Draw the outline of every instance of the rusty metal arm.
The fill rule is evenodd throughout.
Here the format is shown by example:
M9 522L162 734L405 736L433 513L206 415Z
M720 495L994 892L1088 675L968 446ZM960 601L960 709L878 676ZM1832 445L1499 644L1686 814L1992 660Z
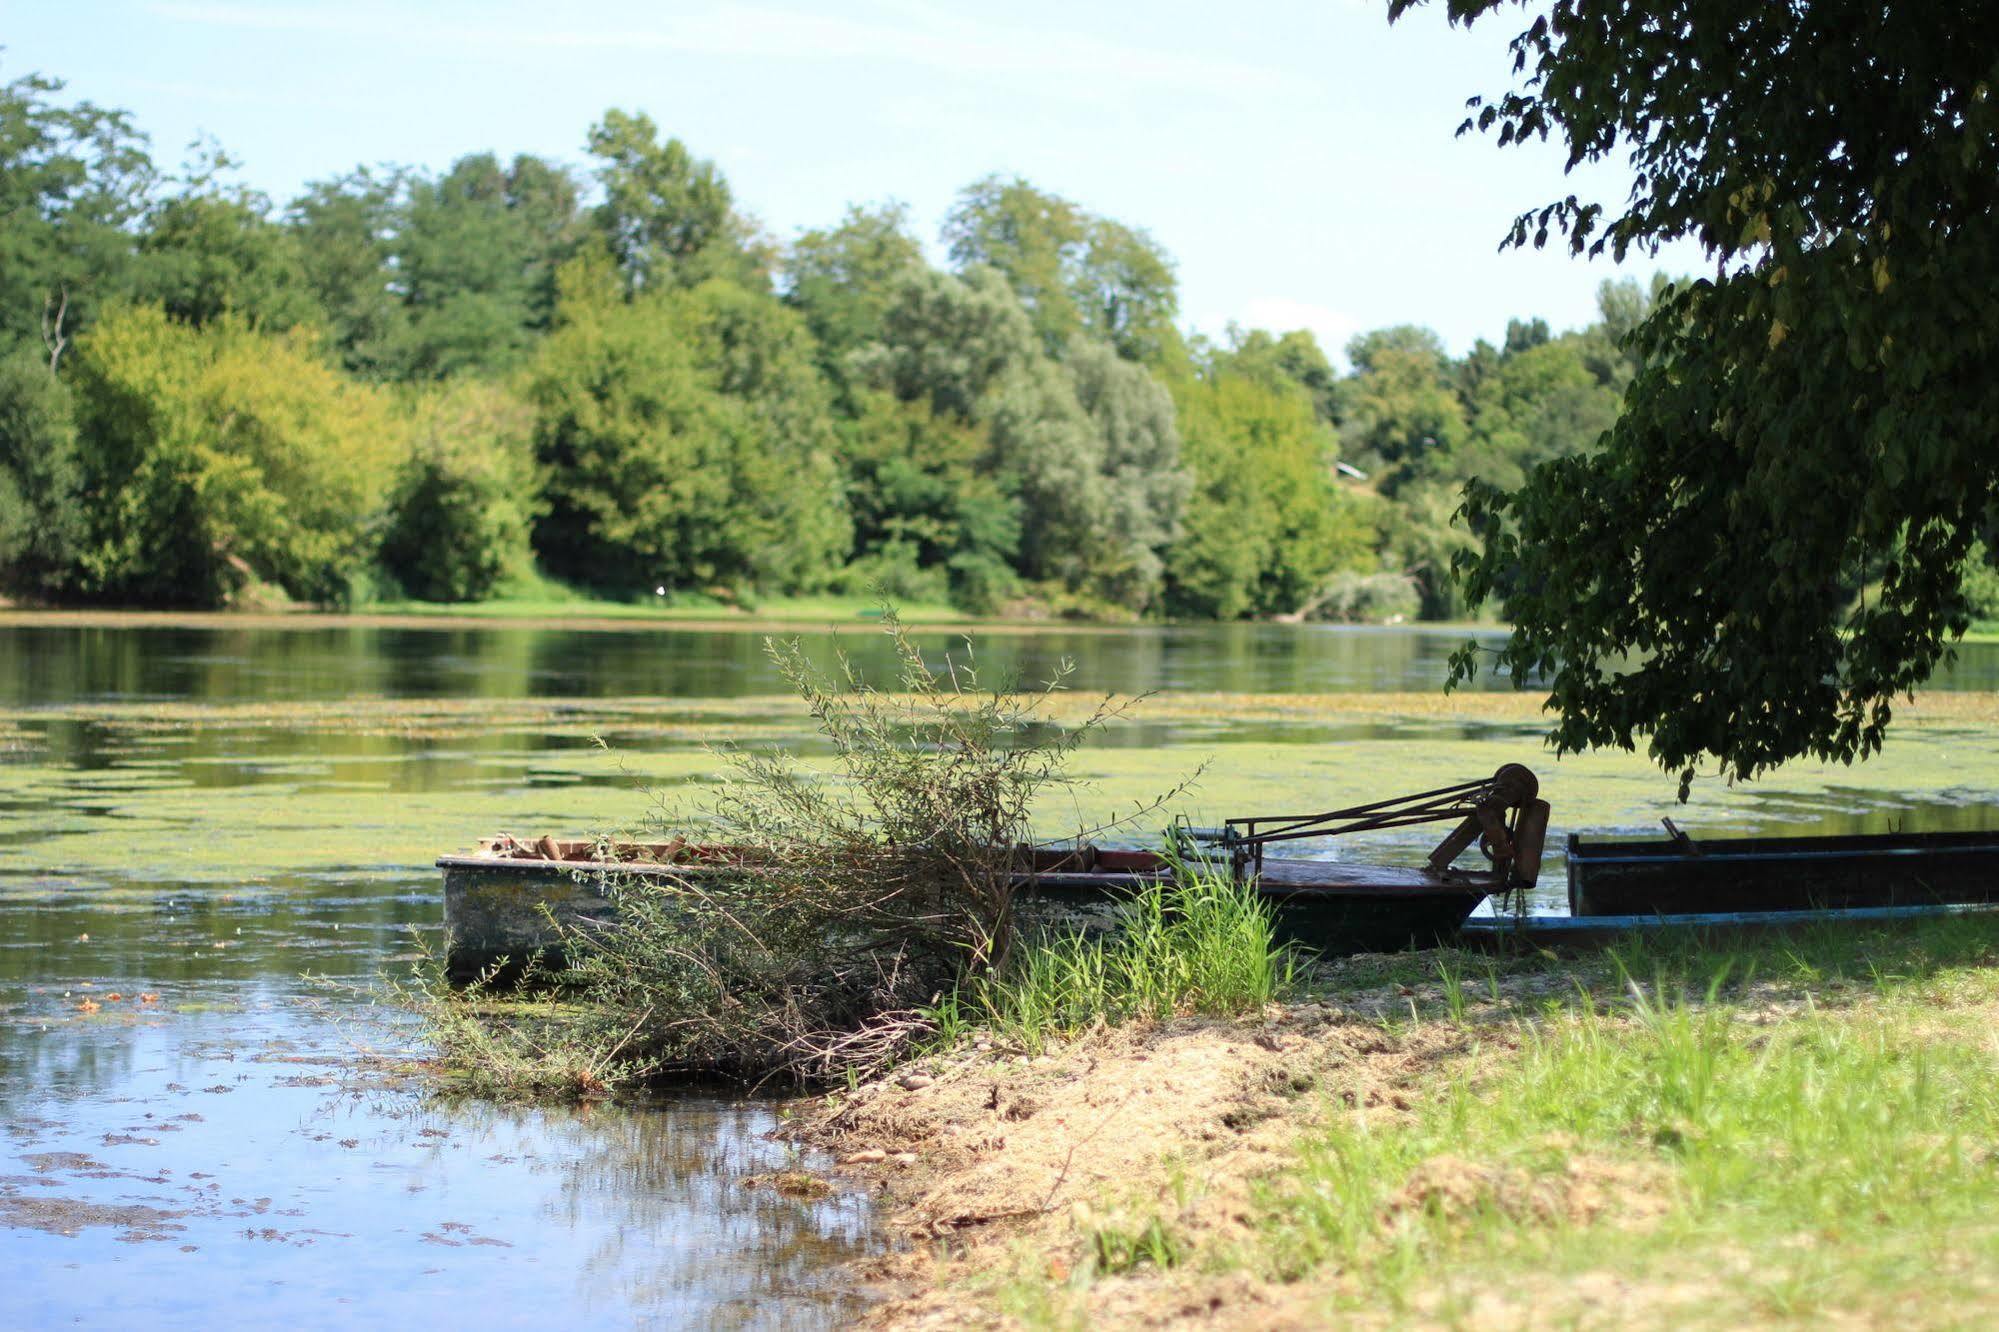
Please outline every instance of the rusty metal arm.
M1257 816L1227 819L1220 829L1187 829L1184 834L1197 844L1213 845L1228 853L1238 875L1261 873L1264 847L1277 842L1352 834L1432 822L1458 820L1458 826L1438 844L1427 860L1431 871L1441 872L1476 841L1504 878L1531 881L1538 868L1548 809L1538 798L1538 779L1523 765L1507 764L1487 778L1314 814Z

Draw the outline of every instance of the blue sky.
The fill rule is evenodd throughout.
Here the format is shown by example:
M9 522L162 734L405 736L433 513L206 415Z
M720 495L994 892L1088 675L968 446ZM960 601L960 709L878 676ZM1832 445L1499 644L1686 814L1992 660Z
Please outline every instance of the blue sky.
M282 202L307 181L379 161L439 167L467 151L534 152L582 165L585 128L610 105L640 109L725 169L741 205L781 240L837 218L849 201L905 200L929 242L957 189L988 171L1016 173L1102 213L1147 228L1178 259L1186 323L1213 334L1229 323L1314 329L1333 351L1354 331L1402 321L1430 325L1459 351L1480 335L1497 339L1510 316L1542 315L1560 329L1590 320L1597 283L1619 270L1554 252L1495 251L1513 214L1579 188L1554 145L1502 151L1481 137L1453 138L1467 95L1504 86L1513 16L1470 32L1450 29L1434 6L1390 28L1384 0L1090 3L856 0L839 3L517 3L507 0L0 0L0 78L37 70L69 81L71 95L131 109L168 165L202 132L244 161L243 178ZM1583 193L1621 199L1621 172L1578 173ZM1689 272L1698 256L1680 249L1656 265Z

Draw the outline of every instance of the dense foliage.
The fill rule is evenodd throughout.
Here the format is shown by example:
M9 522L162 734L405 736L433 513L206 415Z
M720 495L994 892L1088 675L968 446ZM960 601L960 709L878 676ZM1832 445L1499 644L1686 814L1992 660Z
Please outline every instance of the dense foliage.
M1637 180L1621 211L1572 196L1516 220L1512 244L1564 237L1573 251L1618 255L1690 238L1712 258L1712 276L1674 286L1630 332L1638 372L1602 451L1550 460L1524 481L1487 474L1469 490L1467 514L1484 540L1466 567L1470 595L1498 594L1515 630L1501 657L1516 673L1549 672L1562 747L1645 743L1686 781L1703 757L1741 778L1800 754L1849 761L1878 747L1895 698L1926 679L1970 620L1990 573L1973 544L1992 526L1999 489L1999 382L1989 370L1999 339L1999 11L1986 4L1848 0L1554 0L1514 40L1516 86L1494 100L1475 99L1467 128L1496 132L1500 144L1560 136L1573 164L1624 154ZM1544 387L1529 410L1500 402L1508 421L1576 411ZM1474 22L1502 8L1500 0L1449 0L1453 19Z
M1536 462L1591 451L1633 370L1617 340L1650 305L1635 283L1605 287L1602 324L1560 336L1529 320L1456 360L1424 329L1388 329L1355 339L1344 375L1305 331L1234 330L1217 343L1180 330L1175 264L1147 233L1007 176L967 186L942 226L947 268L932 266L901 205L860 207L781 246L742 212L722 170L640 114L611 111L587 133L588 170L530 156L466 155L441 173L373 167L318 181L282 207L234 182L227 154L205 145L184 168L161 170L126 114L67 99L59 82L32 76L0 86L0 592L45 599L206 606L254 598L480 600L548 575L604 596L871 591L987 612L1214 617L1464 615L1448 578L1457 490L1473 476L1510 487Z

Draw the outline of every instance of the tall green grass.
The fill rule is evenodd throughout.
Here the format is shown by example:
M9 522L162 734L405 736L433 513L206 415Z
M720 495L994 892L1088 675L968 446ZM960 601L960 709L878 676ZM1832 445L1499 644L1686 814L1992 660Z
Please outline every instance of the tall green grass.
M1185 1013L1224 1016L1255 1012L1292 987L1297 964L1292 949L1278 943L1272 908L1250 887L1207 867L1186 866L1173 883L1148 887L1128 904L1119 930L1105 935L1073 934L1022 944L999 972L971 979L928 1012L941 1044L950 1044L981 1027L999 1039L1037 1054L1054 1040L1097 1026L1137 1019L1159 1020Z

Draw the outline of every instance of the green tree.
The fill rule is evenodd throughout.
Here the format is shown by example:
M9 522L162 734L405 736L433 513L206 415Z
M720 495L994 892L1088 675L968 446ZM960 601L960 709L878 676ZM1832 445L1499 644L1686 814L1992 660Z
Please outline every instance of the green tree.
M220 187L204 179L158 204L139 237L138 298L162 305L173 318L192 324L205 324L233 311L260 327L276 332L324 318L304 265L302 248L295 233L269 218L269 201L253 191Z
M1619 211L1572 196L1516 219L1509 243L1535 245L1561 234L1574 251L1625 254L1688 238L1707 251L1713 276L1672 288L1633 335L1641 366L1603 451L1544 464L1515 492L1475 484L1465 510L1483 545L1464 571L1471 596L1498 595L1514 631L1499 656L1519 679L1546 678L1561 748L1640 745L1687 784L1704 758L1743 779L1800 754L1845 761L1878 749L1896 697L1924 682L1967 622L1961 571L1999 483L1999 381L1990 372L1991 330L1999 327L1999 112L1992 95L1999 9L1848 0L1772 5L1759 0L1556 0L1515 38L1517 85L1475 109L1471 123L1505 143L1557 134L1574 164L1624 154L1640 183ZM1453 18L1473 22L1500 8L1498 0L1450 0ZM1850 593L1877 568L1881 576L1862 601ZM1469 648L1456 663L1461 679L1477 660Z
M942 231L951 261L962 273L979 268L991 269L1005 279L1050 354L1060 352L1083 326L1083 318L1070 286L1075 253L1084 245L1089 230L1085 214L1070 201L1037 189L1021 178L990 175L964 188L947 217Z
M1176 349L1177 281L1172 261L1145 232L1089 213L1070 201L1038 189L1021 178L992 175L963 189L945 222L944 235L951 260L962 273L984 266L1001 274L1024 307L1048 354L1062 356L1080 332L1108 342L1127 358L1154 360Z
M981 465L991 449L982 428L936 413L926 400L902 401L883 391L861 391L855 418L844 427L849 501L855 527L855 561L849 581L860 585L879 584L893 596L914 599L946 598L972 612L988 611L1017 589L1013 567L1021 536L1020 506Z
M1434 470L1435 460L1454 451L1466 434L1465 408L1450 381L1449 362L1440 339L1428 329L1403 326L1356 335L1347 349L1355 373L1341 383L1338 399L1340 437L1353 463L1371 474L1384 493L1393 494L1407 479Z
M1173 382L1184 456L1194 475L1180 539L1168 550L1168 605L1178 614L1221 620L1301 611L1332 571L1372 565L1371 532L1356 503L1335 484L1332 471L1337 449L1332 433L1317 416L1311 397L1287 377L1272 374L1268 353L1276 339L1244 339L1249 355L1222 355L1200 373Z
M48 367L40 348L23 347L0 361L0 586L33 593L60 592L69 583L82 532L82 512L73 409L69 390Z
M553 321L556 270L574 248L578 223L576 182L561 168L524 154L505 167L491 153L462 157L439 180L414 179L394 247L396 279L409 319L398 358L400 378L441 378L464 371L496 372L514 365Z
M143 135L134 128L128 113L85 102L61 104L62 81L29 74L0 86L0 246L0 350L23 342L42 347L46 362L56 365L67 342L88 326L98 304L126 295L131 261L131 227L145 212L155 175Z
M1078 337L1066 365L1047 356L1026 312L999 272L979 267L961 278L924 270L904 278L884 319L884 340L857 358L857 365L902 400L926 402L936 414L981 428L990 448L986 469L1021 506L1021 572L1136 610L1145 609L1159 589L1161 549L1171 538L1187 479L1178 463L1170 400L1141 367L1119 360L1105 345Z
M329 342L349 370L366 378L381 379L400 375L410 315L396 289L394 244L403 227L408 205L408 176L399 170L380 173L360 168L344 176L312 183L288 208L287 224L299 241L300 262L306 281L324 315Z
M1306 392L1319 419L1329 424L1337 419L1339 386L1336 372L1311 331L1296 330L1277 335L1261 329L1245 332L1231 325L1227 363L1233 372L1254 376L1273 389L1289 383Z
M731 281L712 279L688 290L668 294L665 300L714 388L739 406L754 434L749 447L782 469L785 487L794 492L784 507L787 539L758 558L758 582L791 590L811 590L825 585L852 544L852 526L842 501L832 387L818 367L814 342L802 317L776 300L767 290L749 291Z
M384 567L411 596L430 601L454 602L482 600L509 574L524 572L531 564L530 536L534 519L543 509L533 453L533 416L524 404L497 385L464 379L424 392L414 400L410 413L410 454L391 493L380 555Z
M1619 397L1643 364L1632 335L1643 325L1672 283L1664 273L1655 273L1648 286L1643 286L1633 277L1600 282L1597 294L1598 321L1580 334L1586 361L1600 382L1616 391Z
M536 527L536 547L556 571L596 586L630 591L658 583L682 589L724 584L787 590L825 579L848 547L838 479L829 459L815 456L771 424L780 418L770 400L728 395L720 387L725 377L746 374L757 358L746 351L739 363L702 311L703 296L658 290L627 301L607 260L585 257L565 267L558 328L541 344L526 392L536 412L536 454L547 471L549 510Z
M296 598L338 601L373 549L383 490L402 456L403 436L395 415L381 393L345 380L328 366L309 333L259 333L236 315L224 315L200 330L173 320L157 305L106 313L80 342L75 363L79 450L88 526L80 565L82 591L108 599L175 605L220 605L252 582L274 583Z
M1090 218L1082 254L1071 284L1087 333L1114 346L1126 358L1152 364L1180 353L1180 338L1173 322L1179 310L1175 263L1148 233L1109 219Z
M1155 604L1164 578L1164 552L1178 535L1181 510L1192 483L1181 457L1181 443L1171 394L1140 365L1121 358L1108 343L1078 338L1065 361L1078 401L1097 431L1099 442L1095 476L1086 478L1082 493L1094 495L1094 510L1068 529L1047 534L1050 541L1081 542L1082 567L1072 581L1119 605L1142 612Z
M1602 382L1591 368L1586 341L1579 336L1528 344L1525 350L1502 355L1473 391L1469 429L1457 456L1441 460L1454 481L1475 478L1509 489L1521 485L1530 469L1544 462L1591 451L1616 419L1620 405L1619 393Z
M921 245L909 230L907 206L897 202L873 208L851 207L837 227L805 232L791 247L785 263L785 301L801 313L818 344L824 368L844 385L847 381L847 362L854 352L882 338L885 318L901 278L926 266Z
M960 278L926 269L910 270L893 288L878 341L854 356L859 372L905 401L926 400L936 412L970 422L980 417L982 399L1007 370L1034 361L1040 354L1032 324L1002 278L991 269L979 269Z
M709 160L697 158L679 138L660 139L657 125L647 115L612 109L588 133L588 149L601 163L597 173L605 195L595 218L631 292L663 285L691 286L714 277L725 277L755 289L766 284L771 259L752 226L735 211L732 192L720 170Z

